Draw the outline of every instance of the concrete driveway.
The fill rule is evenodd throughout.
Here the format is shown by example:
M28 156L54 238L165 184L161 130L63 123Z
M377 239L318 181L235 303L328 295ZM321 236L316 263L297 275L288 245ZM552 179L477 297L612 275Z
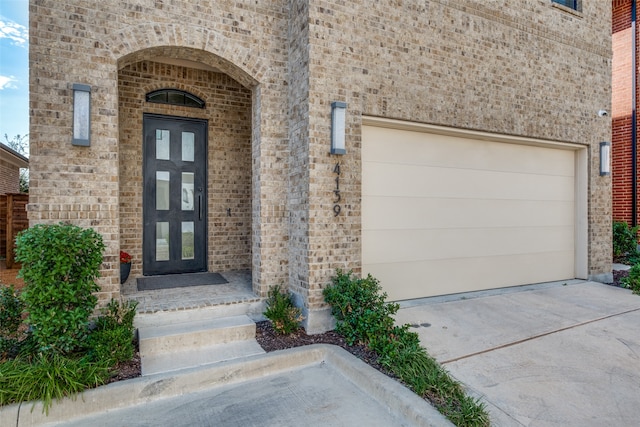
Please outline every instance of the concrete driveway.
M397 322L412 324L429 353L445 366L450 373L484 401L496 426L636 426L640 419L640 296L633 295L630 291L601 284L576 280L403 302L396 318Z

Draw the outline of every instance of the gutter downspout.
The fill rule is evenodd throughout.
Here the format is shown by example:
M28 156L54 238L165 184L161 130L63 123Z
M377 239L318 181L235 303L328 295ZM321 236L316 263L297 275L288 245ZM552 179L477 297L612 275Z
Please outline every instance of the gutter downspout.
M631 121L632 164L632 226L635 227L638 223L637 219L638 209L638 194L637 187L638 183L637 174L637 116L636 112L637 98L637 75L636 52L636 40L637 36L636 29L636 0L632 0L631 22L632 44L632 112Z

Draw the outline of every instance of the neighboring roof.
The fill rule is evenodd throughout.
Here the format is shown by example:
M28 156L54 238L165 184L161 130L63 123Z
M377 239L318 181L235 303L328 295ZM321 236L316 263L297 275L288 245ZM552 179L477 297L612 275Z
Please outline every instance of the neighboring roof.
M0 159L5 160L11 163L20 168L29 168L29 159L7 146L1 143L0 144Z

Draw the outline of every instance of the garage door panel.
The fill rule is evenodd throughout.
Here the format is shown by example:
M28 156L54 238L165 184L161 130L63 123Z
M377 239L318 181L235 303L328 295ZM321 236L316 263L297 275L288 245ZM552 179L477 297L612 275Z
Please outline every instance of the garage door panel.
M575 189L573 177L545 175L528 175L520 173L510 173L463 169L444 168L409 165L397 165L385 163L364 163L363 168L363 196L392 195L396 197L474 198L483 199L562 200L572 199Z
M523 173L573 176L573 171L567 171L567 164L573 162L575 153L569 150L512 144L469 138L461 138L452 136L432 134L425 140L425 133L364 126L363 131L363 140L367 143L366 152L363 152L363 162L386 162L395 164L436 166L441 167L479 169L494 171L510 171Z
M373 264L369 264L366 271L378 279L389 300L393 301L473 291L546 282L572 277L574 273L566 268L574 257L573 252L514 255L496 257L489 263L485 257L465 260L464 264L452 259L426 260L420 262ZM566 263L557 263L558 259L564 260ZM538 268L542 265L548 268Z
M372 230L442 228L495 227L510 227L573 226L574 220L573 209L574 201L489 200L484 199L418 198L370 196L363 199L362 210L367 219L367 228Z
M565 279L575 277L576 152L555 146L525 145L475 138L470 138L369 126L363 126L362 155L362 253L363 273L372 273L395 300Z
M370 264L393 262L407 262L440 259L458 259L463 265L469 258L502 256L513 254L523 255L550 252L573 252L573 227L548 227L526 228L481 229L450 229L363 231L362 239L363 245L363 258Z

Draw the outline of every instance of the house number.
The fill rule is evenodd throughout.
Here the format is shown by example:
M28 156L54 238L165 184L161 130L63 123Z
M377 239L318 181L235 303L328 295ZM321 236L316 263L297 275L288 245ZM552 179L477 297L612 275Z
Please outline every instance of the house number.
M334 202L333 210L335 218L340 214L341 210L340 201L341 201L340 188L339 186L340 182L340 164L336 162L333 172L337 175L335 179L336 187L333 191L334 197L333 204Z

